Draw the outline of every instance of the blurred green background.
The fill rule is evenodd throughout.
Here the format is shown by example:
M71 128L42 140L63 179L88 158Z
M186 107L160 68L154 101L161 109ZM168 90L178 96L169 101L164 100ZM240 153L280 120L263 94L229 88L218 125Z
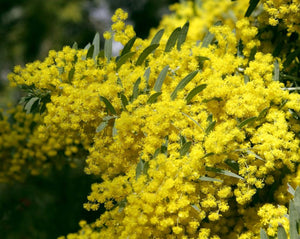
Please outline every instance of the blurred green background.
M65 45L71 45L76 41L81 48L92 40L96 32L102 33L110 27L111 23L110 19L115 9L121 7L129 13L128 22L133 25L138 36L143 38L147 37L150 28L157 26L163 14L167 14L169 5L178 1L175 0L74 0L70 1L64 0L53 0L49 1L37 0L0 0L0 108L5 106L10 102L17 104L21 93L17 90L8 87L7 74L12 71L15 65L22 65L35 60L42 60L47 54L50 49L59 50ZM46 239L55 238L61 235L65 235L70 232L76 232L79 228L78 223L81 218L90 222L101 215L101 208L96 212L88 212L83 209L83 205L90 190L90 183L100 181L92 176L84 175L82 167L75 169L65 166L61 171L53 170L46 176L31 176L23 183L13 182L9 184L0 184L0 238L9 239Z

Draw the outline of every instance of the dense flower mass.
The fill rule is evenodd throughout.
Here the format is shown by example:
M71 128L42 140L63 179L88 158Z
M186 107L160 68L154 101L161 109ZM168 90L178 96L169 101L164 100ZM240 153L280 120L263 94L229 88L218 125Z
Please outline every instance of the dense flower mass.
M66 238L230 238L259 238L259 228L264 228L270 236L276 235L278 223L288 231L287 204L293 195L287 194L287 184L294 188L299 184L299 128L300 94L288 92L294 83L278 76L285 66L294 74L297 58L290 59L286 49L273 54L274 41L270 44L263 38L259 28L267 23L257 21L255 17L244 17L249 2L222 0L217 1L202 1L201 7L194 2L186 2L172 6L175 13L163 19L158 31L153 31L147 40L136 38L132 27L125 24L127 14L119 8L112 18L113 23L111 31L104 33L105 43L104 50L100 52L96 35L93 45L84 50L68 47L59 52L51 51L45 61L31 63L22 69L18 67L9 77L13 85L26 85L44 92L50 92L51 98L47 105L35 138L55 134L56 139L66 139L67 143L57 143L66 149L65 154L76 153L76 145L80 145L89 152L86 161L86 173L98 175L104 181L92 185L88 201L84 206L87 210L96 210L103 204L107 210L93 223L80 222L81 229L78 233L70 234ZM287 42L291 32L298 33L296 15L281 14L277 15L270 10L275 1L265 1L253 14L269 15L269 23L272 27L274 17L283 20L277 23L287 28L281 40ZM119 57L111 57L111 42L113 38L125 45ZM288 8L297 15L299 4L293 3ZM281 0L280 11L285 11L286 2ZM49 152L56 154L58 149L50 145Z

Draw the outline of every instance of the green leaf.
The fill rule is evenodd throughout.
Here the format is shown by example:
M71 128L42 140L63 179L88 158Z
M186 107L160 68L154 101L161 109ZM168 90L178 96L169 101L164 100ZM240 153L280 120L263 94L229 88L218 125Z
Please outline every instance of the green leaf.
M117 135L116 122L115 120L112 128L112 137L115 137Z
M196 87L188 93L188 94L185 99L186 99L187 103L188 104L189 104L193 97L197 94L204 90L207 86L207 84L203 84L201 85L200 85Z
M107 60L110 61L110 60L112 56L112 45L113 37L109 38L111 39L105 39L104 46L104 55Z
M185 143L184 143L181 148L179 152L180 152L180 156L185 156L188 152L192 144L192 142L190 141Z
M179 33L178 39L177 42L177 48L179 52L181 49L181 45L185 42L187 34L189 27L189 22L186 22Z
M139 77L136 81L133 88L133 94L132 92L131 102L135 100L138 96L139 90L139 85L141 81L141 77Z
M151 46L153 44L159 44L160 41L162 36L163 36L164 30L165 29L162 29L158 31L153 38L151 42Z
M223 99L219 97L212 97L214 98L206 99L202 100L202 103L207 103L211 101L215 101L214 100L219 102L222 101L223 101Z
M94 47L95 46L91 45L88 50L86 57L87 58L92 58L93 57Z
M95 37L94 37L92 45L94 46L93 57L92 55L93 59L97 60L98 55L100 51L100 37L98 31L95 35Z
M255 56L257 52L257 48L255 45L255 47L251 49L249 58L249 62L254 60L255 58Z
M213 114L210 113L207 118L207 120L206 118L207 122L211 123L213 120Z
M149 162L144 162L141 158L137 165L136 170L136 180L143 174L147 174L147 173L149 166Z
M202 43L201 47L206 48L210 45L215 36L215 35L211 33L208 31L208 32L205 36Z
M150 70L151 72L150 67L148 67L145 72L144 75L146 82L147 86L149 84L150 72Z
M175 45L178 38L179 34L181 30L181 28L179 27L175 29L171 34L166 44L165 51L166 52L170 52Z
M107 112L110 111L111 113L112 114L116 115L116 112L114 108L110 102L109 100L102 96L100 96L100 100L104 102L106 106L107 110Z
M205 132L207 135L214 129L216 122L217 121L212 121L208 126L206 130L205 131Z
M295 191L293 187L288 183L287 184L288 188L287 191L294 196L295 195Z
M254 151L249 150L245 151L249 154L251 154L255 156L255 158L259 159L263 161L266 161L258 155L253 152Z
M238 126L240 128L244 127L246 125L254 122L255 120L256 122L257 117L255 116L253 117L251 117L241 122Z
M28 114L35 111L35 110L39 103L40 99L41 98L36 97L32 97L26 104L24 108L27 114Z
M128 59L134 55L136 53L134 52L128 52L126 53L119 58L116 65L116 70L118 70L127 60Z
M78 50L78 46L77 42L74 42L72 48L73 49Z
M289 216L290 226L289 230L290 238L299 238L298 230L299 220L299 208L297 212L297 208L295 203L294 200L290 200L289 209Z
M108 123L108 121L104 121L100 123L100 124L96 129L96 133L98 133L103 130L103 129L107 127Z
M197 180L203 181L214 182L214 181L219 182L223 182L223 180L218 179L210 177L204 176L201 177Z
M218 168L212 167L210 167L206 166L206 170L209 171L224 175L236 178L243 180L244 180L244 178L234 173L233 172Z
M172 93L171 95L171 99L174 100L176 99L177 93L177 92L181 90L196 76L198 72L198 70L195 71L189 74L185 77L180 82Z
M194 204L192 204L191 207L193 207L197 212L201 212L201 210Z
M125 55L125 54L129 53L136 39L136 36L135 36L129 40L125 45L122 51L121 56Z
M72 67L68 74L68 79L70 82L73 78L75 72L75 68L73 67Z
M207 153L201 158L203 159L210 156L214 155L214 153L212 152L208 153Z
M202 71L204 64L204 62L207 60L211 60L207 57L201 56L197 56L198 63L199 69L201 69Z
M265 230L261 228L260 231L260 239L268 239L268 235L266 234Z
M259 114L256 120L260 120L266 116L267 112L269 109L269 107L267 107L263 109Z
M142 53L140 55L136 63L136 66L138 66L142 64L148 55L154 51L159 45L160 44L153 44L144 49Z
M122 104L123 109L126 110L126 106L128 105L128 101L126 96L122 93L120 93L120 96Z
M285 229L281 226L278 227L278 233L277 231L278 237L278 239L287 239L287 235Z
M151 104L156 102L158 97L163 93L161 92L157 92L153 94L152 94L147 101L148 104Z
M64 67L57 67L58 71L60 75L64 73Z
M189 118L191 120L204 132L204 130L198 122L190 116L182 112L182 114Z
M235 161L231 159L226 159L225 162L229 167L238 172L239 172L239 164Z
M277 59L274 61L274 65L273 80L275 81L279 81L280 79L280 72L278 60Z
M250 0L248 9L247 10L245 14L245 17L249 17L252 13L258 4L260 0Z
M160 73L156 81L154 86L154 90L157 92L160 92L161 90L162 85L166 77L169 67L168 65L164 67Z
M245 74L244 77L244 83L247 84L250 80L249 76Z

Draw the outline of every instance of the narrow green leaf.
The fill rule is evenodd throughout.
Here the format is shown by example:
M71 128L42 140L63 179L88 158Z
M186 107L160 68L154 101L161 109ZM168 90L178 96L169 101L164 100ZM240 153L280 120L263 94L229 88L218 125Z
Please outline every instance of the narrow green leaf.
M287 239L287 235L285 229L281 226L278 227L278 233L277 231L278 237L278 239Z
M244 127L246 125L254 122L255 120L256 122L257 117L255 116L253 117L251 117L241 122L238 126L240 128Z
M249 62L254 60L255 58L255 56L257 52L257 48L255 45L255 47L251 49L249 58Z
M299 220L298 222L299 216L299 212L297 212L297 208L293 200L290 200L289 209L289 216L290 226L289 230L290 238L299 238L298 229L298 228Z
M247 10L245 14L245 17L249 17L252 13L258 4L260 0L250 0L248 9Z
M186 22L179 33L178 39L177 42L177 48L179 52L181 49L181 45L185 42L187 34L189 27L189 22Z
M181 28L179 27L175 29L171 34L166 44L165 51L166 52L170 52L175 45L178 38L179 34L181 30Z
M202 100L202 103L207 103L211 101L219 101L217 102L223 101L223 99L219 97L212 97L214 98L206 99Z
M164 31L164 29L162 29L158 31L153 38L150 45L155 44L159 44L160 41L163 35Z
M263 161L266 161L258 155L253 152L254 151L249 150L245 151L249 154L251 154L255 156L255 158L259 159Z
M137 165L136 170L136 181L142 173L143 171L144 163L142 159L141 158Z
M207 84L203 84L201 85L200 85L196 87L188 93L188 94L185 99L186 99L187 103L188 104L189 104L193 97L197 94L204 90L206 88Z
M149 166L149 162L144 162L141 158L137 165L136 170L136 179L137 181L138 177L142 175L143 174L147 174L147 173Z
M293 187L288 183L287 184L288 188L287 191L294 196L295 195L295 191Z
M197 212L201 212L201 210L194 204L192 204L191 207L193 207Z
M92 58L93 57L94 47L95 46L91 45L88 50L86 57L87 58Z
M219 182L223 182L223 180L218 179L205 176L200 177L198 180L202 181L215 182L213 181Z
M211 33L208 31L208 32L205 36L202 43L201 47L206 48L210 45L215 36L215 35Z
M158 97L163 93L161 92L157 92L153 94L152 94L147 101L148 104L151 104L156 102Z
M184 144L182 146L179 152L180 152L180 156L185 156L188 152L192 144L192 142L190 141L188 142L187 142Z
M126 96L122 93L120 93L120 96L122 104L123 109L126 110L126 106L128 105L128 101Z
M112 137L115 137L117 135L116 122L115 120L112 128Z
M94 37L92 45L94 46L93 57L92 55L93 59L97 60L98 55L100 51L100 37L98 31L95 35L95 37Z
M74 42L72 48L73 49L78 50L78 46L77 42Z
M243 180L244 180L244 178L234 173L223 169L212 167L210 167L206 166L206 170L209 171L224 175L236 178Z
M260 239L268 239L268 236L264 229L261 228L260 231Z
M244 77L244 83L247 84L250 80L249 76L245 74Z
M278 60L277 59L274 61L274 65L273 80L275 81L279 81L280 79L280 73Z
M207 153L201 158L203 159L210 156L214 155L214 153L210 152L211 153Z
M118 70L127 60L128 59L134 55L136 53L134 52L128 52L126 53L119 58L116 65L116 70Z
M105 39L104 46L104 55L107 60L110 61L110 60L112 56L112 45L113 37L109 38L111 39Z
M73 78L75 72L75 68L73 67L72 67L68 74L68 79L70 82Z
M177 86L176 87L174 91L172 92L171 97L172 100L175 100L177 95L177 92L181 90L196 76L198 72L198 70L195 71L189 74L181 80Z
M108 112L109 110L111 113L112 114L116 115L116 112L114 108L110 102L109 100L102 96L100 96L100 100L104 102L106 106Z
M135 36L129 40L125 45L122 51L121 56L125 55L125 54L129 53L136 39L136 36Z
M267 107L263 109L259 114L257 118L257 120L259 120L263 119L266 115L269 109L269 107Z
M204 65L204 63L206 60L210 60L208 57L200 56L197 57L199 69L202 70Z
M124 209L126 206L127 202L126 198L124 199L118 203L119 207L118 212L121 213Z
M141 81L141 77L139 77L136 81L133 88L133 92L132 94L131 101L135 100L138 96L139 90L139 85Z
M238 172L239 172L239 164L235 161L231 159L226 159L225 162L229 167Z
M160 73L156 81L154 86L154 90L157 92L160 92L161 90L162 85L166 77L169 67L168 65L164 67Z
M91 45L89 42L84 48L86 50L90 50L88 49L92 46Z
M191 120L204 132L204 130L198 122L190 116L182 112L182 114L189 118Z
M207 135L214 129L216 122L217 121L214 121L210 123L205 131L205 132Z
M60 75L64 73L64 67L57 67L58 71Z
M100 123L100 124L96 129L96 133L98 133L103 130L103 129L107 127L108 123L108 121L104 121Z
M159 45L160 44L153 44L149 46L143 50L143 51L138 58L137 63L136 61L136 66L138 66L142 64L148 55L152 53Z
M243 48L244 48L242 40L240 39L238 43L237 50L237 56L243 58L244 57L243 52Z
M37 106L40 100L40 98L36 97L32 97L26 104L24 108L27 114L28 114L34 111L36 106Z
M213 121L213 115L214 114L210 113L207 118L206 121L210 123Z

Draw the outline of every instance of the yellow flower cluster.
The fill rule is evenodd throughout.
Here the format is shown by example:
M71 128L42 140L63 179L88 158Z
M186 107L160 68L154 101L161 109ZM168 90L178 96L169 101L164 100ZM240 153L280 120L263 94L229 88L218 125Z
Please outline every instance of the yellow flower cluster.
M145 40L135 39L130 48L126 42L136 34L123 24L127 16L120 8L113 17L112 36L104 36L108 40L112 37L124 44L128 51L118 57L110 57L108 53L91 58L87 52L66 47L60 52L51 51L45 61L28 64L25 69L17 68L10 78L13 84L34 86L39 89L51 91L51 102L47 104L43 124L39 129L40 136L54 133L62 137L69 137L74 142L83 145L89 152L86 161L86 173L99 175L103 182L93 184L88 200L84 207L89 210L97 210L102 203L107 210L91 225L81 222L81 230L77 233L67 235L67 239L103 238L259 238L259 228L267 228L269 236L275 235L279 222L287 229L286 210L285 205L291 197L287 193L287 184L298 185L293 176L299 174L297 166L300 160L299 140L298 135L300 129L297 115L300 110L300 97L298 93L290 94L277 79L272 54L259 51L260 41L256 37L259 29L247 18L243 18L246 1L221 1L203 1L203 8L193 8L193 3L189 2L173 7L181 18L171 23L175 15L161 21L166 29L160 40L158 35ZM190 28L185 42L184 37L187 17L190 21ZM224 20L224 24L212 26L215 20ZM172 29L179 24L183 28ZM256 47L258 51L251 51Z
M73 142L71 138L57 134L54 132L50 132L42 137L38 137L40 133L38 127L39 125L43 124L43 117L39 114L28 114L24 112L21 106L11 108L1 114L0 126L0 156L1 160L0 171L0 182L4 182L9 183L15 181L23 181L27 175L35 175L45 173L54 165L58 168L69 161L61 159L68 158L70 163L75 166L74 161L70 160L78 151L78 145Z
M294 32L298 33L299 35L300 31L300 20L299 16L300 12L300 1L298 0L262 0L265 12L268 14L269 19L269 23L271 26L275 26L281 23L282 22L289 33L290 34Z

